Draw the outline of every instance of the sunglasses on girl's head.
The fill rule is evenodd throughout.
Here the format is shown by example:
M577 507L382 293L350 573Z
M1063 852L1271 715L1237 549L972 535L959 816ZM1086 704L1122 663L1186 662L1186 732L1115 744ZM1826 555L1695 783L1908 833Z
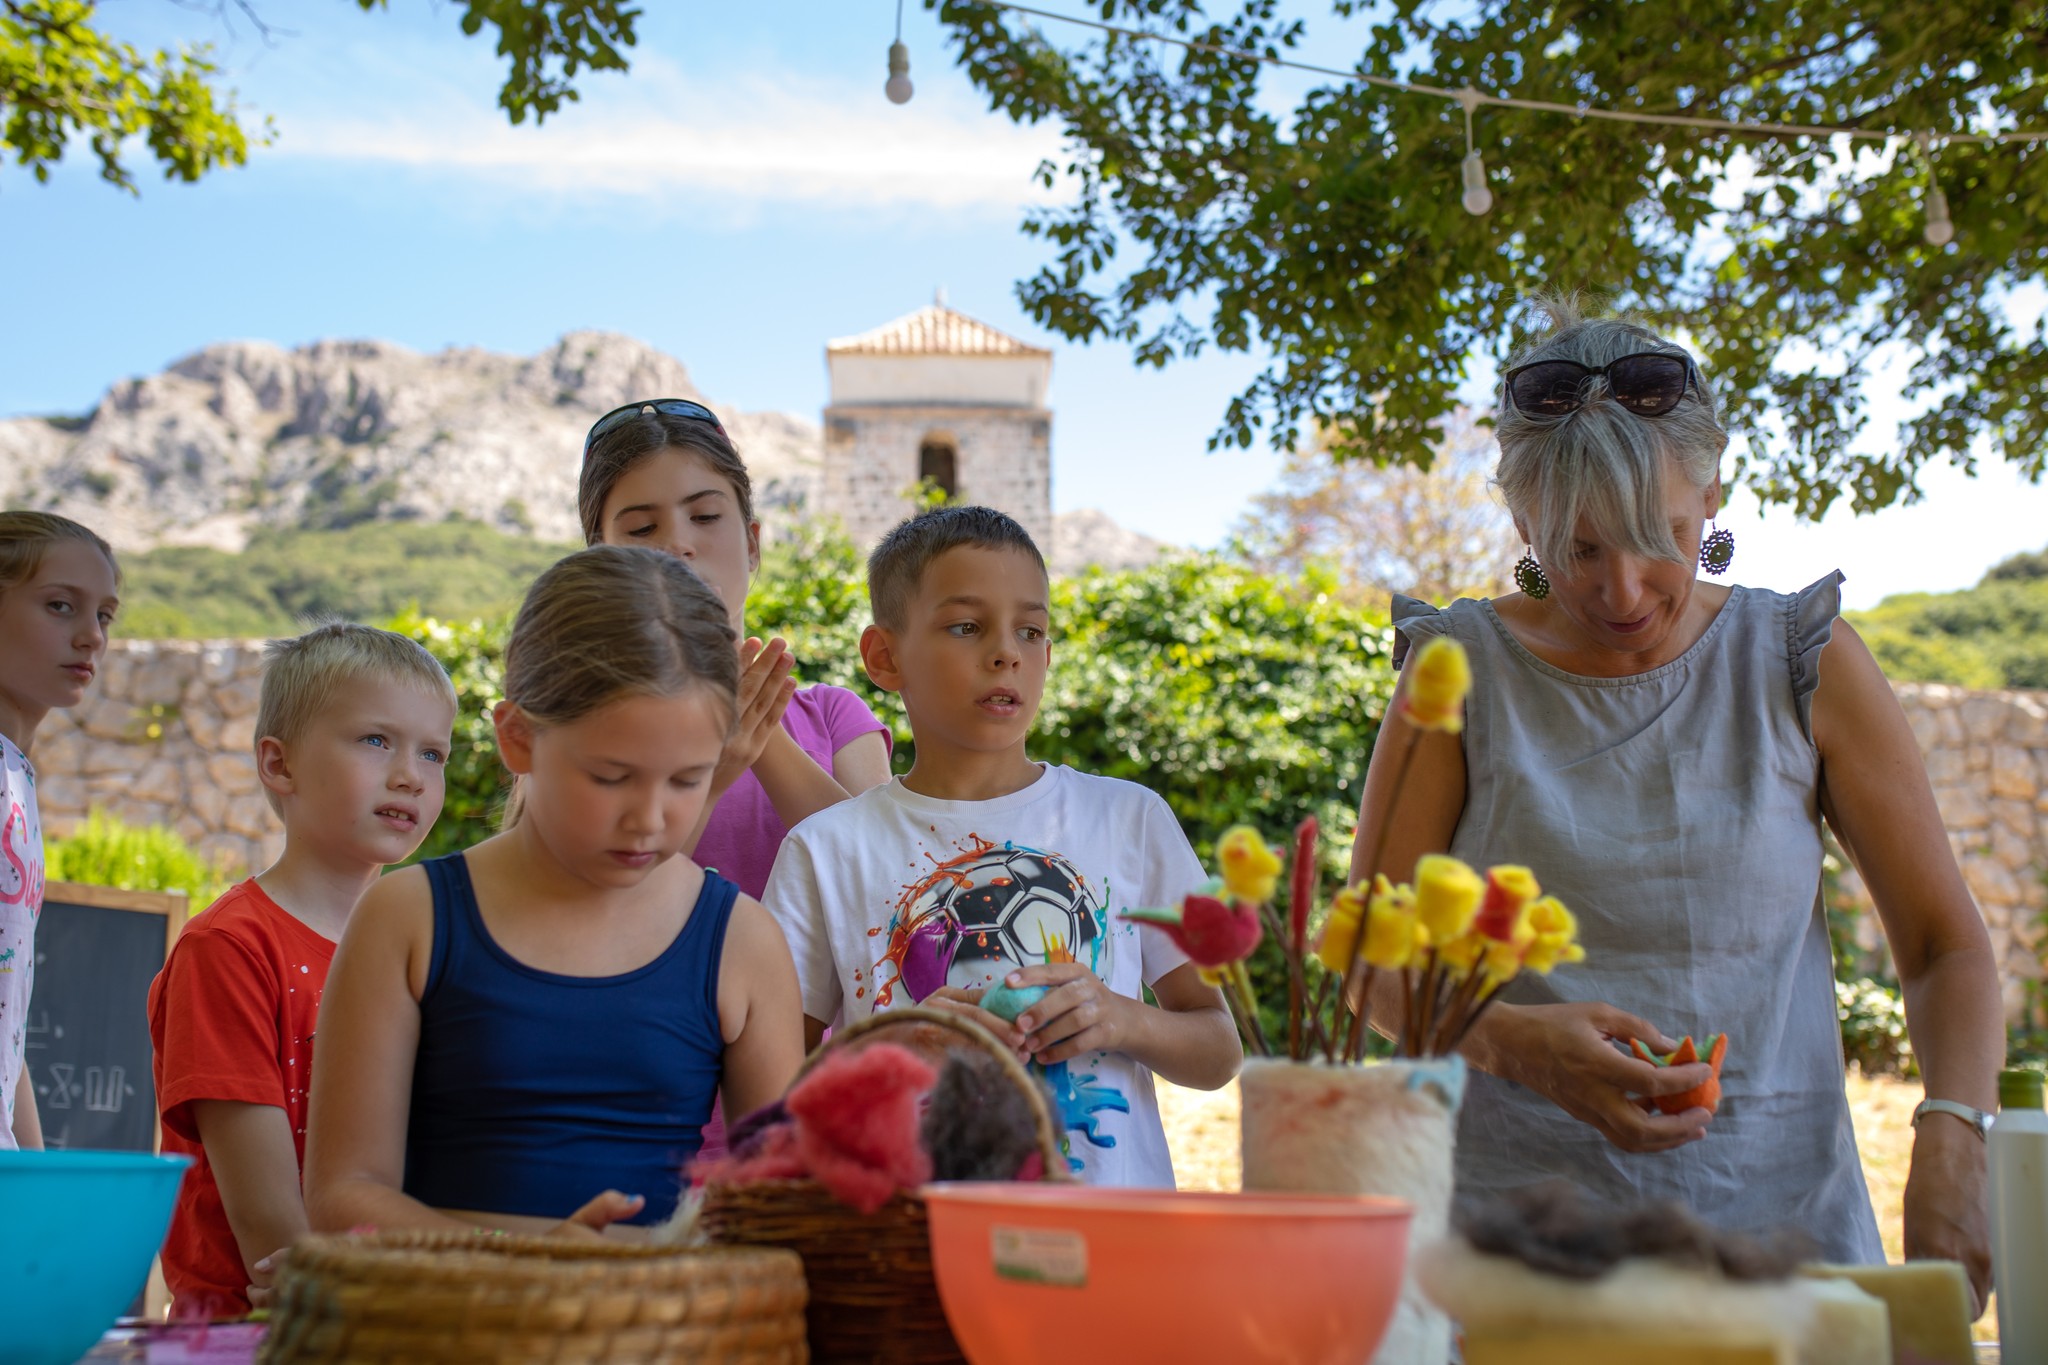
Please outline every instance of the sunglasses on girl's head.
M1609 397L1638 416L1655 417L1669 414L1698 379L1691 357L1663 352L1644 352L1624 356L1598 369L1563 360L1540 361L1508 371L1504 378L1507 398L1520 413L1537 416L1562 416L1586 405L1596 377L1604 379Z
M645 414L660 414L705 421L723 434L724 430L717 416L705 406L692 400L672 399L660 399L626 404L609 412L597 420L586 437L585 448L586 455L592 444L604 434L621 426L634 417Z

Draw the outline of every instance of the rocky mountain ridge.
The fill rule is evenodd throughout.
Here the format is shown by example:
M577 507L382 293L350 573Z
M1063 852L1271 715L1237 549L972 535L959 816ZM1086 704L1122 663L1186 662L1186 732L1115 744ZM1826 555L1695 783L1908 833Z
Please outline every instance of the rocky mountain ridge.
M171 545L205 545L237 552L261 528L336 528L364 521L470 519L558 543L580 540L575 511L576 477L582 438L597 415L649 394L699 399L717 412L749 464L766 532L815 504L823 449L819 425L789 413L740 411L700 394L683 363L631 337L577 330L530 358L460 347L427 354L384 341L322 341L291 349L258 340L215 343L182 358L157 374L117 381L83 417L22 417L0 420L0 505L50 509L92 526L125 552ZM1055 570L1127 567L1151 561L1166 547L1118 527L1103 513L1084 510L1056 519Z
M117 382L83 419L13 418L0 423L0 500L62 512L97 528L123 550L189 543L238 550L257 527L333 527L373 519L441 520L456 515L555 541L576 541L575 482L582 436L598 414L647 394L698 398L719 413L748 459L764 509L800 506L815 483L822 445L817 425L787 414L738 412L701 396L681 362L616 333L572 332L535 357L510 357L467 347L426 354L381 341L324 341L289 350L264 342L220 342L180 359L161 373Z

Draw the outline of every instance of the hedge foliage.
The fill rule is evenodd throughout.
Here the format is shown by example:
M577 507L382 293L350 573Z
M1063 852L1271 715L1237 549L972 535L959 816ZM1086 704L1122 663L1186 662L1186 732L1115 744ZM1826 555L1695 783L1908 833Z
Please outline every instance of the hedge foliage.
M203 856L172 829L161 825L133 826L95 807L70 837L48 839L44 853L47 879L140 891L177 892L186 895L188 914L204 910L237 879L237 873Z
M1169 802L1205 863L1219 835L1233 823L1251 823L1278 842L1308 813L1322 821L1326 870L1334 885L1346 866L1363 772L1391 686L1389 625L1382 614L1340 602L1331 580L1277 580L1208 556L1188 555L1139 570L1056 580L1052 586L1053 667L1030 748L1035 758L1149 785ZM861 666L857 644L869 617L863 565L853 545L831 530L812 528L768 550L749 603L749 631L788 640L802 681L836 684L860 693L893 730L895 771L908 770L915 746L899 699L874 687ZM505 790L487 711L501 688L505 619L454 624L410 613L393 622L447 665L461 701L443 816L421 851L422 858L468 846L493 830ZM1284 975L1275 949L1254 964L1268 1008L1284 1008Z
M124 603L116 634L129 638L244 638L295 634L307 619L328 616L361 621L381 620L418 606L445 619L489 618L514 609L528 582L574 546L545 543L471 521L367 523L340 529L258 529L240 554L201 546L172 546L123 557Z
M1875 608L1848 614L1889 677L1898 681L1940 682L1973 688L2048 689L2048 551L2013 556L1990 569L1975 587L1949 593L1914 593L1889 596Z
M1054 664L1031 747L1033 757L1150 785L1169 801L1204 859L1225 827L1249 821L1277 840L1306 813L1318 814L1327 833L1326 859L1333 874L1347 858L1359 783L1393 679L1387 661L1391 633L1382 615L1341 603L1326 581L1283 582L1207 557L1189 555L1139 570L1054 581ZM837 533L814 529L768 550L750 600L749 631L788 639L803 681L844 685L862 695L895 732L895 770L907 771L915 747L900 701L871 684L860 663L857 642L869 618L863 567L853 546ZM421 642L448 667L461 703L444 813L421 857L469 845L493 828L504 787L487 710L500 694L506 618L453 623L408 612L391 625Z

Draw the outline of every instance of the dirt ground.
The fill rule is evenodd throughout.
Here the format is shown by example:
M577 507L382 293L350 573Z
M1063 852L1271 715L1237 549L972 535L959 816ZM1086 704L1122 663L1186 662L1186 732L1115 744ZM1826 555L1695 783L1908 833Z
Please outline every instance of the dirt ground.
M1922 1092L1919 1085L1885 1077L1865 1077L1852 1069L1846 1083L1865 1175L1889 1261L1902 1261L1902 1202L1911 1148L1910 1115ZM1192 1091L1159 1082L1157 1093L1178 1182L1183 1189L1237 1190L1241 1181L1238 1133L1239 1100L1235 1083L1217 1093ZM1977 1323L1977 1335L1984 1340L1995 1337L1995 1306Z

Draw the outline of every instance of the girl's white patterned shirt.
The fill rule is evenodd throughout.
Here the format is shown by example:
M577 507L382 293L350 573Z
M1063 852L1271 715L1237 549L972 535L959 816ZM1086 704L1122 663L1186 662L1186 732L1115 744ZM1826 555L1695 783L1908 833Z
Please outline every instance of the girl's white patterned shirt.
M0 735L0 1115L0 1151L16 1148L13 1126L17 1086L25 1060L35 960L34 935L44 897L45 871L42 835L33 768L25 753L5 737Z

